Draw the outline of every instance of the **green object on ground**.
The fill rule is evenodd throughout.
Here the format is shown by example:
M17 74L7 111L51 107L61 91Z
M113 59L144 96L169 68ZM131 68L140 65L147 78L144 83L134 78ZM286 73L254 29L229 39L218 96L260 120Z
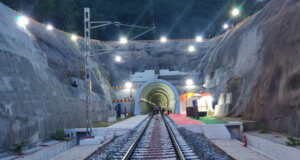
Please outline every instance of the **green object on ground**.
M259 125L259 132L262 133L269 133L268 129L266 124L262 123L260 124Z
M26 143L22 141L21 143L17 144L13 144L13 145L15 152L18 152L16 153L21 154L24 146L25 144Z
M287 135L288 142L287 140L286 145L289 146L299 146L300 144L300 139L295 138L290 135Z
M189 118L200 121L201 122L205 124L222 124L226 123L226 122L218 120L217 118L210 116L206 116L204 117L199 117L199 119L193 117L189 117Z
M59 129L57 130L56 130L55 134L52 135L52 138L56 140L63 141L69 141L69 140L65 135L64 129Z

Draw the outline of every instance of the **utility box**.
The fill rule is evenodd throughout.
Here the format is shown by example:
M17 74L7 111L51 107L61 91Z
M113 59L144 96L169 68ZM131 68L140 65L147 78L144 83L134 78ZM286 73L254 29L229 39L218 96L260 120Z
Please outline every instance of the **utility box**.
M191 106L193 107L187 107L186 110L187 116L197 118L198 116L198 108L196 107Z

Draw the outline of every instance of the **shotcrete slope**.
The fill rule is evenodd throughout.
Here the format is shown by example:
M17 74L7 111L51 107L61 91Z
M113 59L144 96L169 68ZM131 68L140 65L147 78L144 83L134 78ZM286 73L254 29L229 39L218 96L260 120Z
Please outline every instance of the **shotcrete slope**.
M54 30L50 32L45 30L45 26L31 22L29 26L25 29L16 25L16 13L7 7L0 3L0 129L0 151L7 149L15 143L19 143L23 141L30 145L50 137L56 129L79 127L85 127L85 94L83 85L84 73L84 60L78 44L70 40L70 36ZM96 63L93 69L93 91L92 102L94 115L93 120L105 120L107 117L115 114L110 108L111 102L114 96L113 91L111 88L107 73ZM76 80L78 84L77 89L71 86L72 80ZM95 63L92 59L90 63Z
M129 80L129 75L137 71L143 71L147 69L154 69L156 63L156 69L167 69L198 73L198 85L205 85L208 91L212 93L217 101L220 94L230 92L233 96L229 116L241 116L246 119L250 119L266 123L271 130L287 133L300 137L300 64L300 44L300 18L300 2L296 0L273 0L258 13L250 18L247 22L218 40L200 43L173 41L162 44L158 42L131 42L126 45L117 47L112 53L93 57L90 61L93 65L93 92L94 120L106 119L111 113L108 108L114 95L110 85L122 85ZM25 140L31 143L37 142L49 136L55 129L76 127L84 125L84 91L83 87L84 69L82 39L75 43L71 41L69 35L57 31L47 32L43 25L31 23L25 30L15 25L15 13L0 3L0 122L0 127L5 129L0 130L0 142L1 150L21 141ZM115 48L116 43L105 43L93 42L93 48ZM197 51L193 53L187 52L187 47L192 44L196 46ZM114 59L116 55L122 55L123 63L115 63ZM71 80L76 80L79 85L77 89L70 86Z
M241 117L265 123L272 130L300 136L300 92L299 88L300 64L299 46L300 34L300 18L300 2L297 0L273 0L264 8L239 27L228 33L218 40L200 43L190 42L176 42L172 41L164 44L157 42L132 42L125 46L120 46L113 54L102 57L102 60L110 63L108 64L104 63L105 69L111 72L113 84L123 84L125 80L129 79L128 74L137 71L142 71L146 69L154 69L156 64L156 69L171 69L198 73L199 85L204 85L214 95L214 99L218 101L220 93L232 93L232 103L230 107L229 115ZM120 55L124 57L124 62L119 64L111 63L107 59L113 59L115 55ZM197 51L193 53L187 52L187 47L192 44L196 46ZM111 48L117 44L112 43L108 43L99 46L105 48Z
M225 92L229 92L233 93L234 104L230 107L230 115L235 116L241 116L246 119L250 119L265 123L270 130L278 131L295 135L300 137L300 55L299 51L300 33L300 21L298 17L300 14L300 2L296 0L289 0L285 1L279 0L273 0L260 12L239 28L228 34L223 38L211 54L205 69L205 75L207 78L206 84L212 88L216 93ZM210 83L219 80L218 84Z

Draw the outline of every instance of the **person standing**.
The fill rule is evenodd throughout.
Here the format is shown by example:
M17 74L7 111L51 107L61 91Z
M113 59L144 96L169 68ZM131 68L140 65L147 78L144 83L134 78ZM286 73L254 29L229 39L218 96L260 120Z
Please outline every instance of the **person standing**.
M165 112L165 108L161 108L163 109L161 110L163 115Z
M159 104L158 109L158 114L161 113L161 108Z
M153 115L155 115L155 106L152 106L151 109Z
M170 111L169 104L167 107L167 113L169 116Z

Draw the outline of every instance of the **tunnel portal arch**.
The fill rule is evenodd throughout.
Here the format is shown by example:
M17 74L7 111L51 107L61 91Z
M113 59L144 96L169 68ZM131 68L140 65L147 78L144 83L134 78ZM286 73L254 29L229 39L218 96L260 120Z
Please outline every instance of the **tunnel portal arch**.
M151 106L155 105L153 104L158 104L162 106L162 107L166 107L168 104L175 114L180 112L180 104L179 95L176 88L170 83L165 80L157 79L155 80L151 80L144 83L138 90L136 96L136 98L134 110L134 115L144 114L145 113L149 112Z

